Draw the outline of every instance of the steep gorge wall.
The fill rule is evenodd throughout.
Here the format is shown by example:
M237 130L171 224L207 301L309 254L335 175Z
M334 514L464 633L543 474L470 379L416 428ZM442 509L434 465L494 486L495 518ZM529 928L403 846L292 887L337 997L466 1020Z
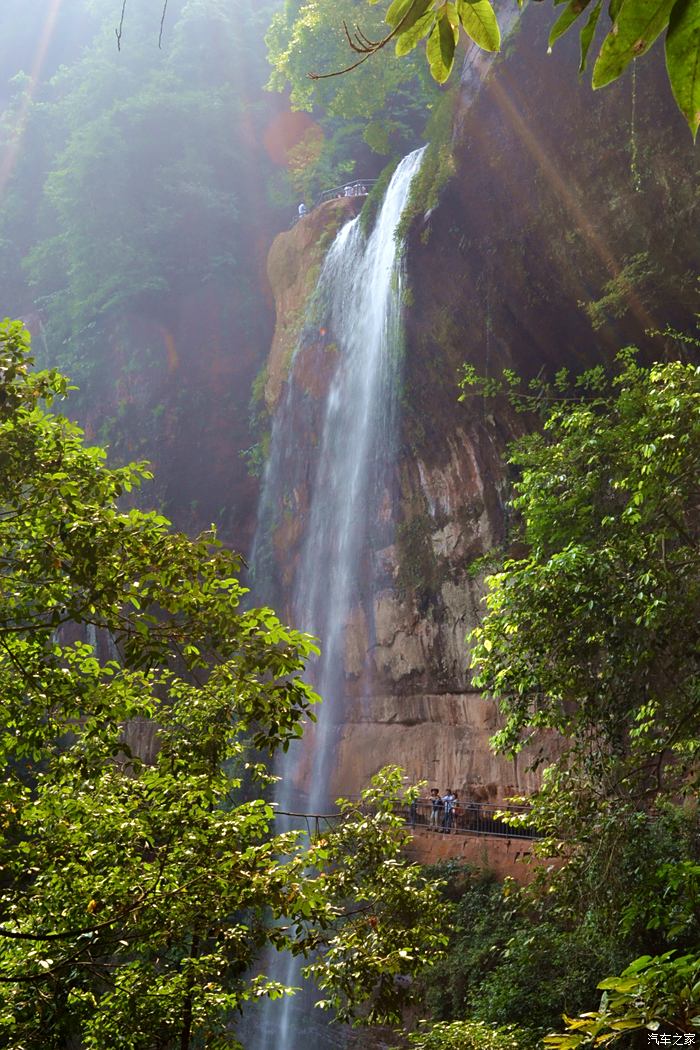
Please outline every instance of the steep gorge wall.
M488 410L483 404L457 401L457 372L466 360L488 375L510 366L529 376L567 366L577 371L610 357L620 347L633 342L649 353L677 353L672 341L651 345L645 330L670 323L687 329L692 319L697 220L693 188L694 158L691 143L666 91L662 71L647 66L635 87L634 129L630 129L632 83L626 82L595 95L575 82L575 47L564 40L553 56L545 57L544 16L528 10L507 60L495 68L476 98L458 105L452 140L428 155L424 176L414 195L407 251L406 338L400 449L393 493L387 493L383 521L372 523L373 542L363 571L373 583L347 624L345 666L347 697L337 744L335 789L352 793L387 761L404 766L410 776L487 801L533 787L529 753L512 764L491 754L487 741L499 724L496 708L471 685L465 638L479 620L484 583L469 564L508 539L506 446L525 423L504 405ZM282 387L280 362L291 357L290 333L301 339L299 381L305 382L310 405L307 444L313 450L319 406L333 367L333 348L300 321L320 263L319 250L345 217L344 205L315 214L276 241L271 254L270 274L279 312L266 392L268 408L274 413ZM304 526L308 495L301 477L274 542L280 596ZM373 683L368 696L359 686L367 666ZM438 203L430 199L442 179Z

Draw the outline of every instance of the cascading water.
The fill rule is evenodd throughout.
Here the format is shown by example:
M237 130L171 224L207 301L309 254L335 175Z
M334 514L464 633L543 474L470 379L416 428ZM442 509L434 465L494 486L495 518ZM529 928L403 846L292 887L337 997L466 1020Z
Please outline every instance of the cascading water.
M281 517L299 513L300 491L308 492L305 529L292 582L287 581L287 614L294 626L320 638L322 654L309 675L324 700L313 733L284 757L276 771L282 777L277 795L280 810L291 810L302 792L306 811L318 812L328 805L330 768L334 750L334 731L343 712L345 630L352 610L371 578L371 537L380 522L382 502L388 492L395 455L395 431L401 344L401 257L395 234L424 150L416 150L401 161L392 178L371 235L366 239L358 217L342 227L327 255L314 298L314 330L322 332L328 351L338 356L319 419L316 449L301 446L295 436L309 406L303 383L295 382L296 357L292 364L290 380L276 416L264 486L253 563L256 573L255 598L268 600L271 596L259 593L273 536ZM298 1050L309 1045L309 1013L300 1025L298 1000L287 998L264 1005L252 1046L256 1050ZM300 961L269 954L266 973L290 985L300 985ZM285 602L279 591L272 600ZM323 1045L321 1033L314 1046Z

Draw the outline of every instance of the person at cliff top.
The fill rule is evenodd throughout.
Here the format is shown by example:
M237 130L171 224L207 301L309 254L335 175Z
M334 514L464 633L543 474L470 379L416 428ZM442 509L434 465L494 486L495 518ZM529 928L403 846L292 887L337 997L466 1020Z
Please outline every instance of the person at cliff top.
M440 816L444 806L442 799L437 788L432 788L430 794L431 810L430 815L429 826L431 830L437 830L441 822Z
M350 185L346 185L344 189L344 196L346 197L350 197L354 195L353 187Z
M444 807L444 813L442 830L445 834L450 831L452 825L453 809L456 797L453 793L451 788L448 788L445 795L441 797Z
M301 201L298 208L298 214L300 218L305 216L307 213L307 209L305 203Z

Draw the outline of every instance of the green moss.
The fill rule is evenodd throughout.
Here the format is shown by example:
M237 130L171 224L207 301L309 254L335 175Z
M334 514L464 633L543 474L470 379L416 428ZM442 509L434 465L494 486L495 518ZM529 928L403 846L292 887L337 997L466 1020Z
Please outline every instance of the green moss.
M643 298L645 292L656 280L659 275L659 269L650 259L647 252L641 252L629 258L619 273L603 287L603 296L597 300L579 303L587 314L595 331L602 328L613 319L619 319L628 311L633 296Z
M442 304L433 308L430 317L430 333L433 346L440 351L440 356L449 360L452 356L451 352L457 349L461 351L463 340L463 331L450 306Z
M264 394L268 376L268 369L266 363L257 374L253 381L251 389L251 396L249 405L251 413L257 413L264 405Z
M452 131L454 110L459 91L455 88L445 94L435 108L427 127L428 145L419 171L413 179L407 204L397 228L396 235L398 243L403 243L415 218L435 208L439 202L441 192L446 184L455 173L455 165L452 149Z
M360 212L360 227L366 238L370 236L380 207L391 179L398 165L400 157L391 160L383 169L369 193Z
M271 433L268 428L262 434L259 441L239 453L240 457L244 460L248 474L252 477L262 477L270 451Z

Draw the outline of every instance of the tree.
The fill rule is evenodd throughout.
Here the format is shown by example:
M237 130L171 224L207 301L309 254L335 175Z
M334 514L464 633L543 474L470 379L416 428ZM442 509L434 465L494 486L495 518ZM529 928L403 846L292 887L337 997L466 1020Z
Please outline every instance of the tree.
M382 18L380 10L367 11L364 0L317 0L313 4L300 0L288 0L274 15L265 38L272 70L267 88L280 92L288 90L292 108L313 112L315 120L305 139L289 155L290 181L311 200L320 191L342 182L353 169L364 178L377 168L377 156L400 156L414 147L426 124L429 110L439 99L438 88L417 56L405 61L387 53L385 62L368 64L354 76L313 81L307 74L318 66L319 54L331 69L344 64L347 44L342 21L360 21L369 35L381 33Z
M700 1028L700 956L696 954L675 957L672 951L657 957L643 956L635 960L618 976L607 978L597 986L604 992L604 1003L599 1010L586 1013L575 1019L565 1017L568 1031L564 1034L552 1034L544 1039L544 1045L554 1050L582 1050L586 1047L611 1046L627 1040L632 1033L643 1031L658 1033L654 1040L659 1045L693 1045Z
M537 378L524 393L515 374L506 372L497 380L481 380L471 367L464 370L463 397L476 388L485 396L508 397L518 410L541 413L543 427L513 443L509 460L515 472L511 553L487 580L487 616L471 638L475 683L497 698L505 724L493 740L497 748L511 754L542 731L561 734L561 756L546 769L526 822L537 825L545 837L536 848L542 855L562 854L565 866L540 878L534 900L549 901L551 916L561 927L580 922L594 948L608 934L633 961L619 974L597 984L607 994L598 1010L565 1019L568 1031L544 1041L561 1050L629 1042L630 1032L670 1025L678 1034L697 1032L698 918L697 792L700 704L698 605L700 601L700 367L675 361L642 368L633 349L620 353L613 381L598 367L573 383L565 370L549 386ZM699 345L692 337L680 337L690 353ZM517 938L508 953L516 957Z
M472 638L476 684L496 695L505 721L494 742L501 751L517 751L534 730L554 730L571 742L542 791L569 783L581 810L613 798L644 810L664 795L674 798L696 785L700 707L698 604L700 600L700 369L680 362L641 367L630 350L619 355L620 370L609 389L602 368L585 374L572 398L565 394L569 379L565 372L542 397L544 428L515 442L509 459L517 474L512 505L519 516L513 539L519 552L488 578L487 616ZM465 377L466 390L476 379L471 371ZM532 408L536 398L519 402ZM507 374L506 385L518 382Z
M476 1021L458 1021L449 1023L440 1023L421 1029L410 1035L409 1039L412 1050L524 1050L527 1044L522 1041L517 1030L511 1026L500 1028Z
M164 517L122 507L132 489L150 475L142 464L110 469L102 449L86 447L78 427L48 409L69 387L55 371L32 373L27 332L16 322L0 327L0 467L4 484L0 516L0 745L3 773L0 779L0 1042L9 1048L110 1048L126 1050L238 1046L232 1021L245 1002L290 991L251 968L265 944L305 956L341 1017L396 1018L410 973L440 947L439 909L417 871L399 860L403 834L391 808L402 781L398 770L382 774L367 794L371 815L348 802L322 839L291 831L276 834L274 808L263 798L272 778L262 759L297 738L317 698L301 676L314 640L284 626L270 609L243 610L238 556L222 549L212 531L193 540L170 531Z

